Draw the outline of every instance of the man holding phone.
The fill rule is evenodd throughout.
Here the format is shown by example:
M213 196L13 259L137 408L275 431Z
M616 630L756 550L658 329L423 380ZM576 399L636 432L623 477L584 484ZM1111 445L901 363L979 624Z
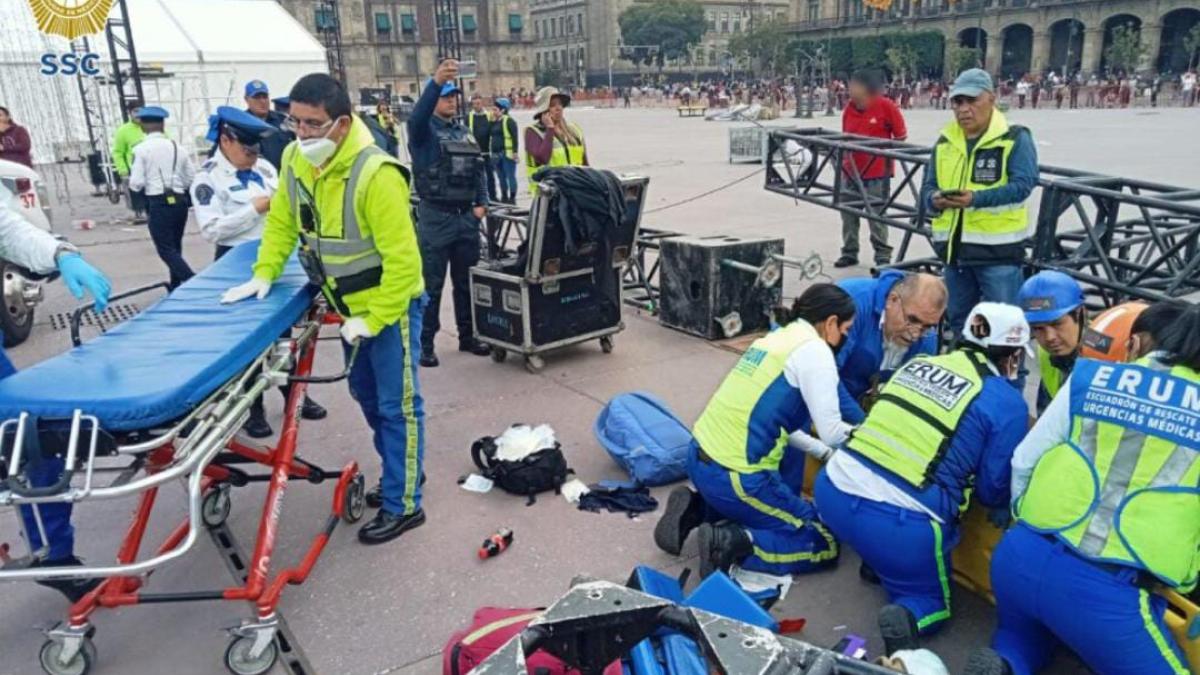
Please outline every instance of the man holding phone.
M921 189L921 201L930 217L935 251L945 263L944 276L949 295L947 318L953 331L961 330L972 307L982 301L1015 304L1023 279L1022 264L1025 257L1025 242L1032 233L1025 203L1038 181L1038 162L1035 144L1028 129L1008 123L1004 115L996 109L992 78L982 69L970 69L959 75L948 94L956 119L945 127L934 146Z

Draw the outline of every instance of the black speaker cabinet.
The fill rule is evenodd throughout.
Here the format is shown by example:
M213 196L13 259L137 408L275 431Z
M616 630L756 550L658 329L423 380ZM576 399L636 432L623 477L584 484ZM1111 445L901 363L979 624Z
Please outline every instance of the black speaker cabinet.
M784 239L777 238L725 235L709 236L681 236L664 239L661 244L660 299L661 306L660 321L666 326L709 339L721 339L769 327L769 310L778 302L780 283L766 288L749 268L758 268L769 262L771 254L784 254Z

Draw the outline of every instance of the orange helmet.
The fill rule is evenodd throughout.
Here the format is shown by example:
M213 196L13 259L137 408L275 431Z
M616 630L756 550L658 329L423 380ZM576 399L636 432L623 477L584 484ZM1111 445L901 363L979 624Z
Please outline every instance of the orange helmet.
M1080 353L1082 357L1114 362L1125 362L1128 357L1128 346L1134 321L1148 306L1142 302L1128 302L1113 307L1098 315L1084 331L1081 342Z

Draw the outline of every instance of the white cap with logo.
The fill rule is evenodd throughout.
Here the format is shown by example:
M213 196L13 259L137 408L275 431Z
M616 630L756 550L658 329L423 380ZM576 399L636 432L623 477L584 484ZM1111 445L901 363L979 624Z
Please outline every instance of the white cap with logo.
M962 329L962 335L965 340L983 347L1009 347L1028 348L1031 337L1031 332L1022 310L1014 305L991 302L981 302L972 309Z

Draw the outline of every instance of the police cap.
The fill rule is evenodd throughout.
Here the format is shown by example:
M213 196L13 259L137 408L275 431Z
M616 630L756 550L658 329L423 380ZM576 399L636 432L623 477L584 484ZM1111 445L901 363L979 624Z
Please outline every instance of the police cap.
M144 106L137 111L134 115L137 119L144 121L160 121L169 117L168 111L161 107L157 106Z

